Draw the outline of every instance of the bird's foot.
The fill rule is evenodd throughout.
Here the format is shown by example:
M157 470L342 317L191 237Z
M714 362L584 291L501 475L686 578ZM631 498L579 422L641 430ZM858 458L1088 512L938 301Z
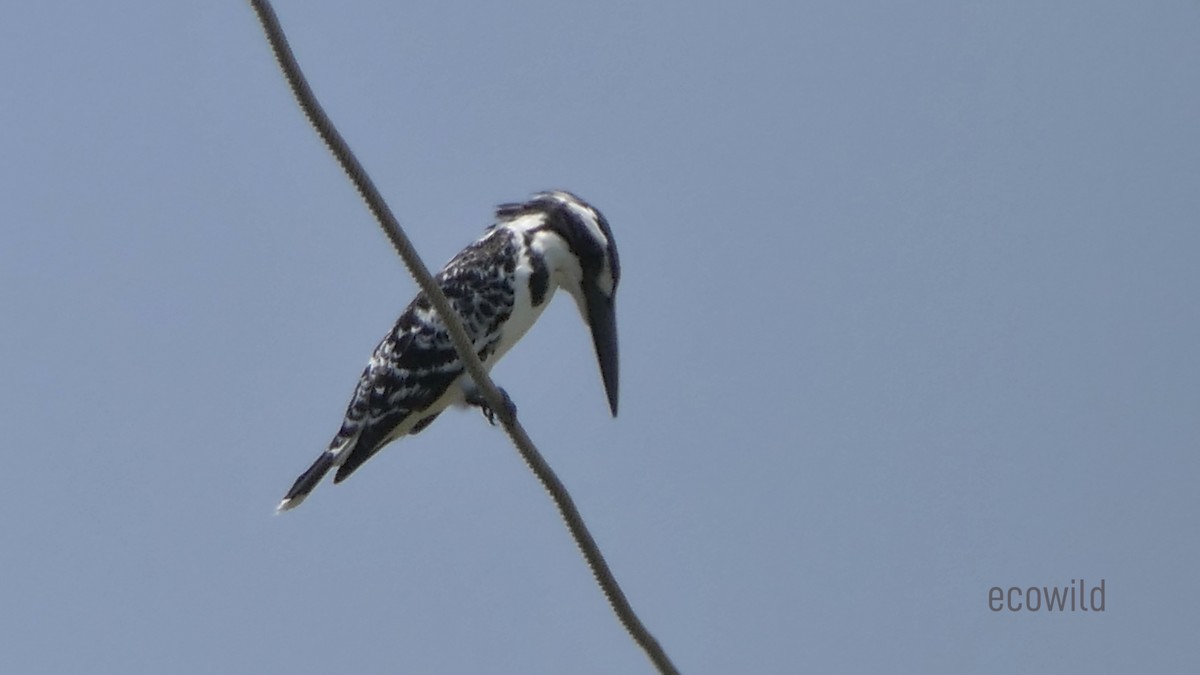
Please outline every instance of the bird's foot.
M495 427L497 414L491 407L486 400L481 391L475 390L466 396L466 403L473 407L478 407L481 411L488 423ZM503 398L504 407L508 415L515 419L517 410L515 404L507 393L503 388L497 387Z

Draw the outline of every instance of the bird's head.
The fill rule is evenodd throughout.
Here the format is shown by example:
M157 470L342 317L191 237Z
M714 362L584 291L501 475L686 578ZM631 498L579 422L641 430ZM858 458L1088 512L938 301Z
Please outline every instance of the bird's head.
M549 191L536 194L528 203L501 206L498 216L514 218L535 215L540 222L530 231L549 236L545 249L549 270L554 282L572 295L591 334L611 412L616 417L618 406L618 344L615 313L615 296L620 276L619 259L614 239L607 221L599 211L578 197L566 191Z

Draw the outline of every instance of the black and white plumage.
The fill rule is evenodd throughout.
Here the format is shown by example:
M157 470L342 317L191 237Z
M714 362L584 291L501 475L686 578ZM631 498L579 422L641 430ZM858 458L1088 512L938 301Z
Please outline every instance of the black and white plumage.
M532 327L559 286L571 294L590 330L612 414L617 415L618 356L614 301L620 272L617 250L607 222L599 211L567 191L541 192L525 203L500 205L486 234L456 255L435 277L463 324L484 365L488 370ZM331 469L337 468L333 483L341 482L388 443L403 436L420 432L450 405L475 405L492 418L459 358L443 322L423 292L418 294L375 350L358 383L341 427L326 450L296 481L278 507L279 512L298 506Z

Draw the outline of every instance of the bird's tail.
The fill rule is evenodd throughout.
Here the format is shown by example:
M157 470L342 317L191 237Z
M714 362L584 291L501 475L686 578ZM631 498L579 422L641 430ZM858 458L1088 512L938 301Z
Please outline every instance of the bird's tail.
M282 512L292 509L300 505L309 494L332 468L339 466L344 462L348 453L356 443L357 435L347 437L339 434L329 449L323 452L309 468L299 476L278 506L276 512Z
M319 483L326 474L334 465L336 454L331 450L327 450L321 454L315 462L303 473L298 477L289 491L277 507L276 512L282 512L297 507Z

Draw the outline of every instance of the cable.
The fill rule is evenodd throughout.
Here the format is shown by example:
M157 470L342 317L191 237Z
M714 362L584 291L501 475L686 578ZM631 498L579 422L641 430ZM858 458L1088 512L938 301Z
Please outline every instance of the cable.
M522 427L480 361L458 316L426 267L374 184L322 108L308 84L292 52L269 0L250 0L287 82L305 115L349 177L411 274L443 320L468 373L479 388L492 411L500 418L507 433L526 463L550 495L600 587L621 623L661 673L679 673L662 648L641 622L618 584L568 492Z

